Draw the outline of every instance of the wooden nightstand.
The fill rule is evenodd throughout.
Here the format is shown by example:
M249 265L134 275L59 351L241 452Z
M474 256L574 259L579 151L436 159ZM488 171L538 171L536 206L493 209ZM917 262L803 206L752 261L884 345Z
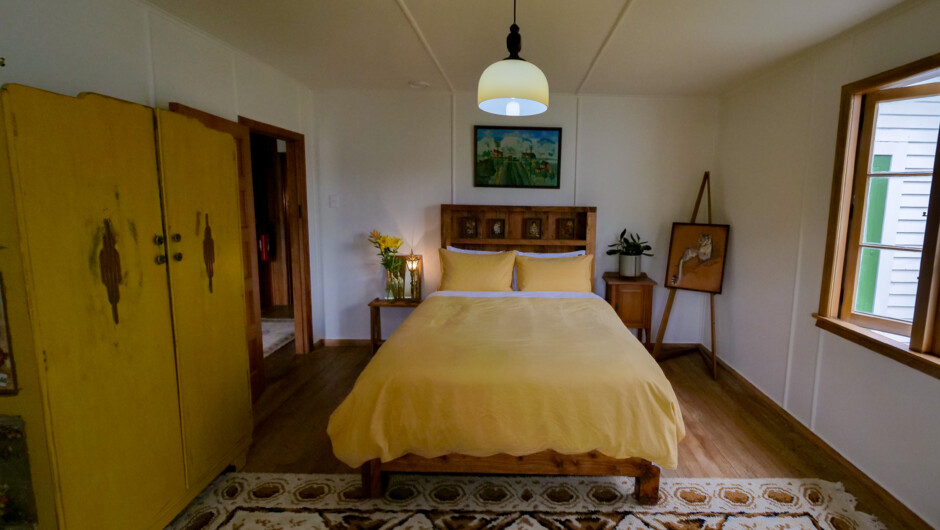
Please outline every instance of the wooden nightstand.
M416 301L408 299L395 301L382 298L376 298L368 304L370 308L371 318L370 331L371 338L372 354L374 355L383 342L381 328L381 316L380 309L383 307L400 307L413 308L418 306L421 302L421 300Z
M618 272L605 272L603 276L606 286L606 299L614 308L627 328L636 328L638 336L649 350L651 345L650 340L652 313L652 301L653 287L658 283L644 274L637 278L631 278L621 277Z

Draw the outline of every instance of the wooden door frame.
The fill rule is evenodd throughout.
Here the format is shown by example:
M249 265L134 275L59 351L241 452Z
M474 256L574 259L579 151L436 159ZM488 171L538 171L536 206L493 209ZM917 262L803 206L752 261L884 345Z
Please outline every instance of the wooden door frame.
M251 393L253 401L257 400L266 387L261 324L259 276L257 257L257 240L254 207L253 188L249 186L241 191L243 195L240 199L249 235L243 243L243 252L252 258L247 260L248 272L246 291L250 293L251 300L246 300L246 311L253 313L247 320ZM250 132L248 126L172 101L169 105L169 110L198 120L209 128L230 134L235 138L238 154L239 178L252 182L252 176L250 146Z
M302 134L251 119L240 115L237 123L247 127L251 133L269 137L286 142L286 199L285 218L287 222L290 241L292 289L292 293L295 329L295 353L310 353L313 349L312 317L308 219L305 154L305 140Z

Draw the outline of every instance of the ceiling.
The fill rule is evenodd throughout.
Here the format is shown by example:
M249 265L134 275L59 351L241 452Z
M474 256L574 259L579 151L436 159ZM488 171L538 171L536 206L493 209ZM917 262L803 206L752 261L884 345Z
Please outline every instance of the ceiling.
M717 95L758 71L903 2L893 0L518 0L516 23L521 27L522 56L545 71L552 92L623 95ZM512 20L511 0L148 0L151 3L317 89L406 89L411 81L427 82L430 90L475 91L479 75L487 65L506 56L505 39Z

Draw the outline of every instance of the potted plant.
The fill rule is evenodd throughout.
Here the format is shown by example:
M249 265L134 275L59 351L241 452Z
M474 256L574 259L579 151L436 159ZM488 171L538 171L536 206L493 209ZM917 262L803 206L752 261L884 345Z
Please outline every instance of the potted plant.
M609 245L608 255L615 255L619 254L619 272L621 276L628 277L638 277L642 274L641 269L641 260L642 256L654 256L649 252L652 248L647 241L641 241L640 236L636 233L628 233L625 228L619 236L618 241L613 244Z

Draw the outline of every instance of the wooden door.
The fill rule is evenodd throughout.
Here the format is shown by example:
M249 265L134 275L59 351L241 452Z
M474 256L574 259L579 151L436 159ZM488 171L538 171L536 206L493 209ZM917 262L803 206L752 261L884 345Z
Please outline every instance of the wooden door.
M171 112L157 110L159 144L170 267L169 273L178 364L180 396L188 480L191 484L219 471L247 447L252 429L247 346L245 340L245 312L243 260L235 143L232 136L205 127L199 121Z
M166 267L154 260L165 253L162 245L154 243L155 236L163 237L152 109L96 95L73 98L9 84L2 92L4 118L10 137L11 165L20 214L36 349L44 358L44 389L58 491L61 528L146 528L167 503L183 494L185 488L175 366Z
M209 128L228 133L235 138L238 152L238 172L239 198L243 257L246 310L246 330L249 358L252 397L253 401L257 400L267 385L265 377L261 321L257 241L254 206L253 183L249 127L175 102L170 102L169 110L198 120Z

